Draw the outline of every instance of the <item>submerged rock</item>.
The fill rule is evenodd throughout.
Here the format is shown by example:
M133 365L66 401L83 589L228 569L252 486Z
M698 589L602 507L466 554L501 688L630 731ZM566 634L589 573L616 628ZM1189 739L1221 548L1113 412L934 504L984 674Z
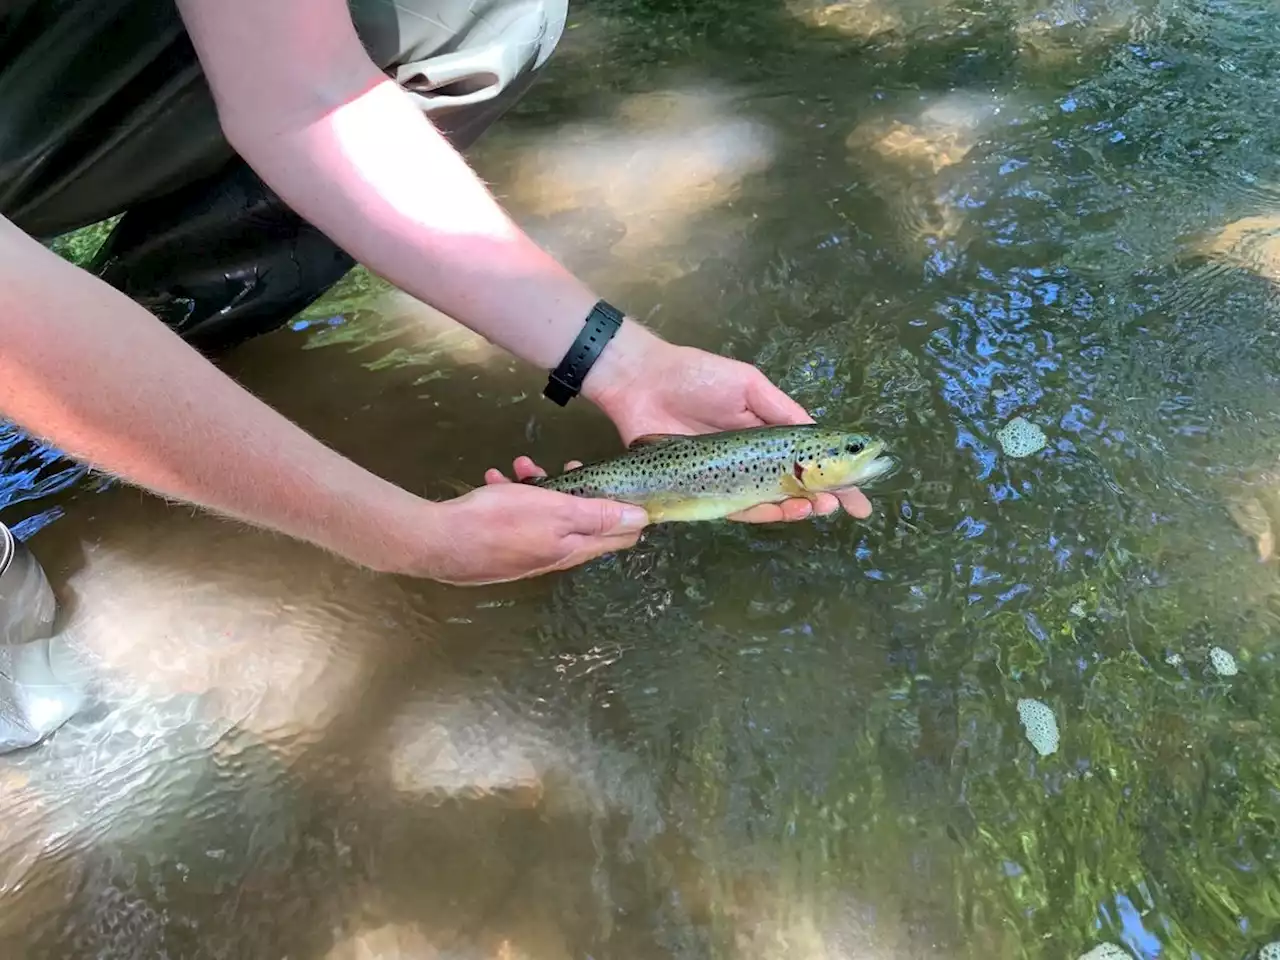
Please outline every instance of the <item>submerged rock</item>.
M1276 557L1276 524L1280 516L1280 471L1275 463L1254 465L1244 470L1240 476L1224 482L1222 493L1227 511L1238 528L1254 542L1259 561L1268 562Z
M1017 706L1019 717L1028 740L1041 756L1047 756L1055 752L1059 745L1059 732L1056 718L1051 708L1038 700L1023 698L1018 700Z
M1126 950L1112 943L1103 943L1093 948L1078 959L1081 960L1133 960L1132 955Z
M1203 238L1192 246L1195 252L1274 281L1280 278L1280 214L1268 213L1243 218L1226 225L1215 235Z
M1220 676L1225 677L1235 676L1238 672L1238 666L1234 656L1223 648L1215 646L1209 650L1208 657L1211 668Z
M1043 449L1047 444L1047 439L1041 428L1022 417L1016 417L996 433L996 438L1006 456L1017 458L1026 457Z

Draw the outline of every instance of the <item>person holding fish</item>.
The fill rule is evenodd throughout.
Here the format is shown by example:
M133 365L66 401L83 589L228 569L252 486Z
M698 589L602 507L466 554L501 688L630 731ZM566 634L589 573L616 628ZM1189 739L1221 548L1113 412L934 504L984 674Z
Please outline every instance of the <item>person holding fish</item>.
M878 446L864 438L804 430L707 437L705 447L649 435L698 435L812 423L806 411L749 364L665 341L614 308L536 245L506 214L460 154L530 86L564 31L566 0L271 0L13 0L0 13L0 413L74 457L154 493L299 538L373 569L467 585L512 580L570 567L631 545L654 519L796 520L841 509L866 518L871 506L852 483L876 475ZM357 262L550 375L546 395L561 406L579 394L609 416L630 451L623 465L581 474L584 483L554 483L527 457L513 462L513 479L494 469L481 487L453 500L432 503L392 485L331 450L233 382L202 355L278 326L329 288ZM76 269L37 241L124 212L91 270Z

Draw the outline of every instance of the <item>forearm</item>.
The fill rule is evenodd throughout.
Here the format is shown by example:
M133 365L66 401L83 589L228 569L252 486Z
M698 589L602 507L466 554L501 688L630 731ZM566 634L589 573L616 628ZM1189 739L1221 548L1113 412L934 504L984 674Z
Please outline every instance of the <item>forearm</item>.
M371 270L529 362L542 367L553 367L572 343L597 296L533 242L510 219L476 175L395 84L376 73L366 90L348 103L302 127L276 132L230 130L243 157L295 210Z
M236 12L203 0L185 0L180 4L216 96L224 130L239 153L292 208L374 272L532 364L548 370L558 364L579 333L598 295L539 247L512 221L476 174L399 87L380 72L359 43L343 4L326 2L313 6L278 1L269 13L256 6L252 15L262 20L251 31ZM634 323L627 323L588 377L583 393L593 399L638 362L640 353L657 339ZM302 78L277 64L290 62L289 53L252 50L265 32L277 44L304 44L320 52L308 55L318 72Z
M335 453L232 381L143 309L91 275L68 264L0 218L0 413L74 457L147 490L311 542L370 566L383 566L382 558L394 556L395 546L383 539L400 524L397 514L419 500Z

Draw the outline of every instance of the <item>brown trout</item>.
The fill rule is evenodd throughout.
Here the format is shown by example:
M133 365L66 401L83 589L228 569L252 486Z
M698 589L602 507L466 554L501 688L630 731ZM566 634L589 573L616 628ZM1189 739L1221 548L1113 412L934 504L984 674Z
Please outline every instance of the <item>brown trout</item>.
M653 435L637 438L622 455L570 470L556 477L528 478L523 482L576 496L611 499L642 506L653 522L718 520L756 505L794 498L814 499L818 493L840 491L878 479L897 468L894 458L882 455L883 443L874 437L814 425L762 427L700 435Z

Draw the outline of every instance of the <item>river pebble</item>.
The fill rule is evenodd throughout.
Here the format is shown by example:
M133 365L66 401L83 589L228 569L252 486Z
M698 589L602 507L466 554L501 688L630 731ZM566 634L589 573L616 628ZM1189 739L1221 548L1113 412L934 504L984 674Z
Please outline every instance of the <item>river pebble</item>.
M1104 943L1095 947L1079 958L1079 960L1133 960L1132 955L1123 948L1111 943Z
M1223 648L1214 646L1210 651L1208 655L1211 668L1220 676L1225 677L1235 676L1238 672L1238 666L1234 656Z
M1047 439L1041 428L1022 417L1016 417L997 432L996 437L1005 455L1014 458L1026 457L1043 449L1047 444Z
M1047 756L1055 752L1059 745L1059 732L1056 718L1051 708L1038 700L1023 698L1018 700L1017 706L1019 717L1028 740L1041 756Z

